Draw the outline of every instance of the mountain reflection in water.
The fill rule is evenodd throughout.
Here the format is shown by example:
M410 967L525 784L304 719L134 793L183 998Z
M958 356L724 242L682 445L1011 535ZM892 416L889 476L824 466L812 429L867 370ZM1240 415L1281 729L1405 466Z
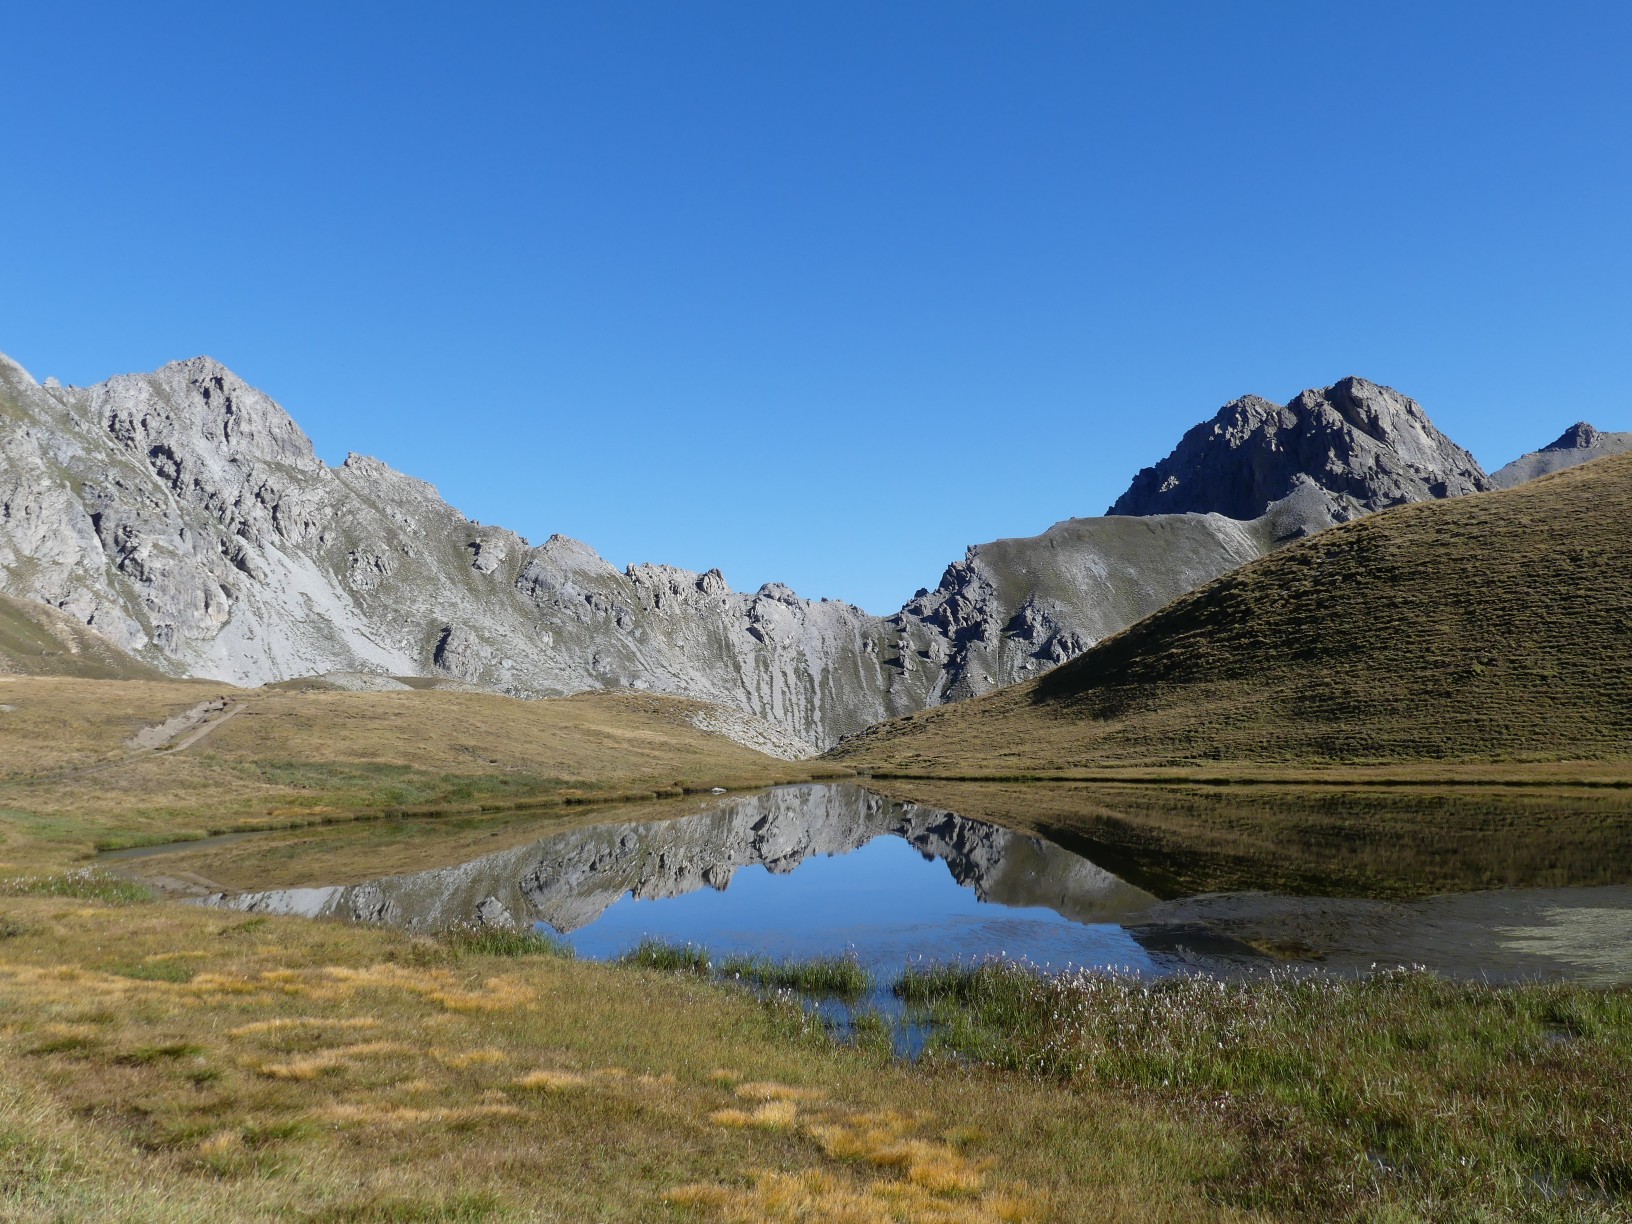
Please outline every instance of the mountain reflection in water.
M1048 963L1144 965L1147 959L1115 922L1154 903L1155 897L1050 842L920 805L895 802L851 784L811 784L724 798L704 813L662 821L582 827L455 865L351 885L218 895L210 903L250 911L386 923L421 932L463 923L516 927L542 922L590 956L613 956L646 934L727 949L786 955L856 954L871 965L901 964L916 959L1006 952Z
M545 924L589 958L613 958L646 937L703 945L713 952L803 958L849 954L884 976L920 960L966 960L1002 953L1048 967L1115 967L1155 973L1186 969L1231 973L1291 962L1358 974L1380 965L1418 963L1453 976L1509 980L1558 977L1607 983L1632 982L1632 888L1620 883L1592 885L1493 889L1406 898L1317 896L1238 888L1158 897L1048 839L842 783L801 785L710 801L695 815L579 827L459 863L344 885L214 894L205 903L239 910L386 923L424 933L464 924L516 928ZM1182 875L1183 845L1161 851L1172 871ZM1440 807L1422 800L1424 828Z

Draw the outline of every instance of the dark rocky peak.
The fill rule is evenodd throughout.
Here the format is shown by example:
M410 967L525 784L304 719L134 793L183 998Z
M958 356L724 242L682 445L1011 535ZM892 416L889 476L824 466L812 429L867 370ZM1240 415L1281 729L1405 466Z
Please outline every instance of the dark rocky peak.
M1227 403L1212 419L1189 430L1168 458L1142 471L1107 513L1139 516L1174 513L1218 513L1240 520L1256 519L1283 500L1312 485L1326 501L1323 518L1341 522L1390 505L1470 493L1490 488L1490 480L1471 455L1440 432L1418 403L1389 388L1351 376L1327 387L1303 391L1285 406L1251 395Z
M1591 424L1584 422L1578 422L1571 426L1556 440L1543 448L1544 451L1560 451L1580 449L1591 449L1599 444L1602 434Z

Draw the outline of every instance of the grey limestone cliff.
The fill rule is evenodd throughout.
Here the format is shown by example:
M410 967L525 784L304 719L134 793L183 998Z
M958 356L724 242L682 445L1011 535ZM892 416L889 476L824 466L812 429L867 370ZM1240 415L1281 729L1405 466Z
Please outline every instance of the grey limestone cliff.
M212 360L199 358L87 388L41 387L13 362L0 363L0 591L60 607L138 657L165 670L252 685L325 672L443 675L527 697L630 686L715 700L770 722L813 747L843 732L920 706L934 679L925 668L894 666L889 660L918 657L930 634L912 625L901 631L844 603L805 601L777 584L749 593L731 592L721 576L650 565L618 570L581 543L557 535L536 548L512 532L473 523L444 503L431 486L363 456L329 468L283 409Z

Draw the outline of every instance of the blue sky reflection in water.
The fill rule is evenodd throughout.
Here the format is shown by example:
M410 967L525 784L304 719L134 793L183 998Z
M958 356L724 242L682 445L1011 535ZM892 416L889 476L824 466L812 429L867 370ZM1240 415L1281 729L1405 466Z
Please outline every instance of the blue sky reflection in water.
M777 874L758 864L739 867L724 890L703 888L674 897L643 899L627 893L590 924L563 936L581 957L613 959L647 937L703 946L716 956L741 952L782 959L850 954L883 976L922 960L972 959L1001 953L1051 967L1110 966L1147 971L1156 963L1121 926L1111 923L1078 923L1042 906L1011 907L979 899L973 888L958 884L945 862L925 856L899 836L883 835L846 854L809 857L791 871Z

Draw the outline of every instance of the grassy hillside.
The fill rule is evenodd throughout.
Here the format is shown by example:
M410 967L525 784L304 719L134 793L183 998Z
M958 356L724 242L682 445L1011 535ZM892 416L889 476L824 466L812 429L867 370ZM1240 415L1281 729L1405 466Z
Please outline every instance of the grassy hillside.
M522 701L496 695L435 690L374 693L244 690L217 683L0 677L0 870L70 860L94 848L187 838L213 831L300 824L372 813L567 803L576 799L677 793L686 788L757 786L812 775L811 767L774 759L691 725L686 716L702 703L641 693L599 693L546 701ZM132 742L146 730L185 721L190 712L199 717L158 748ZM824 764L817 773L846 772Z
M881 725L841 745L836 758L884 770L942 774L1045 772L1107 766L1410 764L1588 761L1632 765L1632 455L1606 459L1500 492L1401 507L1317 535L1204 586L1037 681Z
M0 675L11 674L33 676L61 675L93 679L163 679L163 673L139 661L68 614L41 603L0 595Z

